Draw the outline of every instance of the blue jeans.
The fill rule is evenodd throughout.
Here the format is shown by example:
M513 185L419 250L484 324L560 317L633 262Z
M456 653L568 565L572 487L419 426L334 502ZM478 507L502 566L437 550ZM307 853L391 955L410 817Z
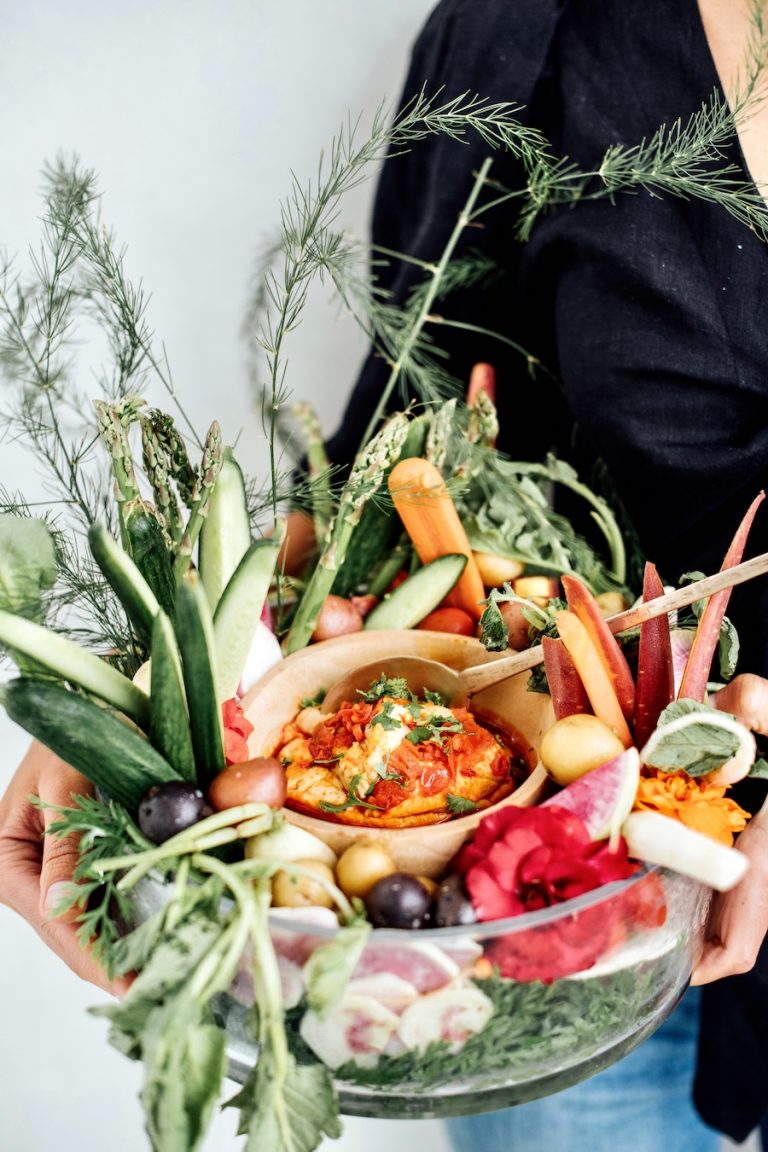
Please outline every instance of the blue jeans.
M699 990L690 989L670 1017L657 1031L624 1058L588 1080L556 1094L509 1109L446 1121L446 1132L454 1152L718 1152L722 1137L699 1118L691 1102L691 1087L695 1062L698 1027Z

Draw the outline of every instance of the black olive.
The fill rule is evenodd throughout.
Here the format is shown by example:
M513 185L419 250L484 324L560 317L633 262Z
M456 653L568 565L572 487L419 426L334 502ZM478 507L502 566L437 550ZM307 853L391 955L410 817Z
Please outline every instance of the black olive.
M201 790L184 781L172 781L151 787L140 803L138 813L139 826L146 836L155 843L160 843L198 822L202 816L205 804L205 798Z
M474 923L476 919L476 913L468 894L462 877L458 874L450 874L438 886L435 893L433 903L433 914L434 922L437 927L450 927Z
M370 920L375 927L414 929L428 927L430 920L431 896L427 889L415 876L401 872L396 872L382 878L369 890L364 899L365 906Z

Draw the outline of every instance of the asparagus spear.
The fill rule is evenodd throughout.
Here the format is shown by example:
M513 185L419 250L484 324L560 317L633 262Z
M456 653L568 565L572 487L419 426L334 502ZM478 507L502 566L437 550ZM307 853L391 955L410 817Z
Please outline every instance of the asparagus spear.
M302 648L308 643L314 630L321 607L332 586L335 575L343 562L354 530L359 522L367 501L382 487L388 468L399 456L408 432L409 418L405 413L395 413L357 456L348 479L342 491L337 515L329 527L318 564L309 580L285 641L285 652L289 653Z

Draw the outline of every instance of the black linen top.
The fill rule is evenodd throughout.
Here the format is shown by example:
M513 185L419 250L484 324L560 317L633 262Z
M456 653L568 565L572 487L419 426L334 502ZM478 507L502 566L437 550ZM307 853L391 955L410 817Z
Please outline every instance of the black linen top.
M504 278L489 291L450 296L443 311L513 338L553 372L532 382L526 360L501 343L439 330L434 338L451 353L451 372L465 381L475 360L496 365L501 448L517 459L538 459L550 447L587 476L590 461L602 456L637 529L642 551L673 584L687 571L716 571L744 511L768 480L768 247L719 205L639 190L548 212L539 218L525 246L514 240L515 211L489 211L482 234L463 235L462 244L487 250L504 269ZM587 171L596 168L608 146L638 144L664 125L686 120L721 89L695 0L445 0L435 8L415 46L403 96L442 89L440 100L465 92L522 103L521 119L543 130L557 156L569 156ZM752 973L706 987L695 1099L704 1120L740 1141L768 1107L768 966L764 959ZM478 139L462 144L435 136L384 165L374 209L373 242L431 261L439 257L488 148ZM741 639L740 667L768 675L768 592L761 581L734 590L729 609ZM350 460L387 376L383 362L372 354L364 365L339 431L328 446L333 460ZM400 301L419 277L412 264L397 261L380 279ZM491 176L510 189L520 186L521 172L509 154L495 153ZM750 536L747 555L768 550L768 510L762 507ZM742 150L734 139L726 156L744 169Z

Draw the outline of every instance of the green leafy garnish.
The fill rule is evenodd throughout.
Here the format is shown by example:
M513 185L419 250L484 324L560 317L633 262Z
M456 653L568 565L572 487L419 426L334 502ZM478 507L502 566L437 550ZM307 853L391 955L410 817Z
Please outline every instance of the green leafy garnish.
M432 742L444 747L446 735L453 733L464 733L463 723L456 716L436 716L430 717L425 723L417 725L407 734L406 739L415 744Z
M646 760L650 766L666 772L683 771L693 777L702 776L719 768L737 753L740 743L737 734L717 724L717 712L708 705L684 698L671 704L660 714L654 745ZM686 726L669 729L673 722L688 716L695 716L701 720Z
M408 686L406 679L401 677L388 677L383 673L379 678L372 682L368 689L359 693L362 700L367 703L375 703L383 697L391 697L402 699L411 700L415 698Z
M477 810L477 804L466 798L449 793L446 796L446 807L452 815L468 814Z
M338 804L324 801L320 802L319 806L323 811L334 814L342 812L350 808L359 807L381 811L381 807L371 803L357 794L362 778L358 773L351 778L347 788L348 794L346 800ZM365 795L370 795L371 789Z

